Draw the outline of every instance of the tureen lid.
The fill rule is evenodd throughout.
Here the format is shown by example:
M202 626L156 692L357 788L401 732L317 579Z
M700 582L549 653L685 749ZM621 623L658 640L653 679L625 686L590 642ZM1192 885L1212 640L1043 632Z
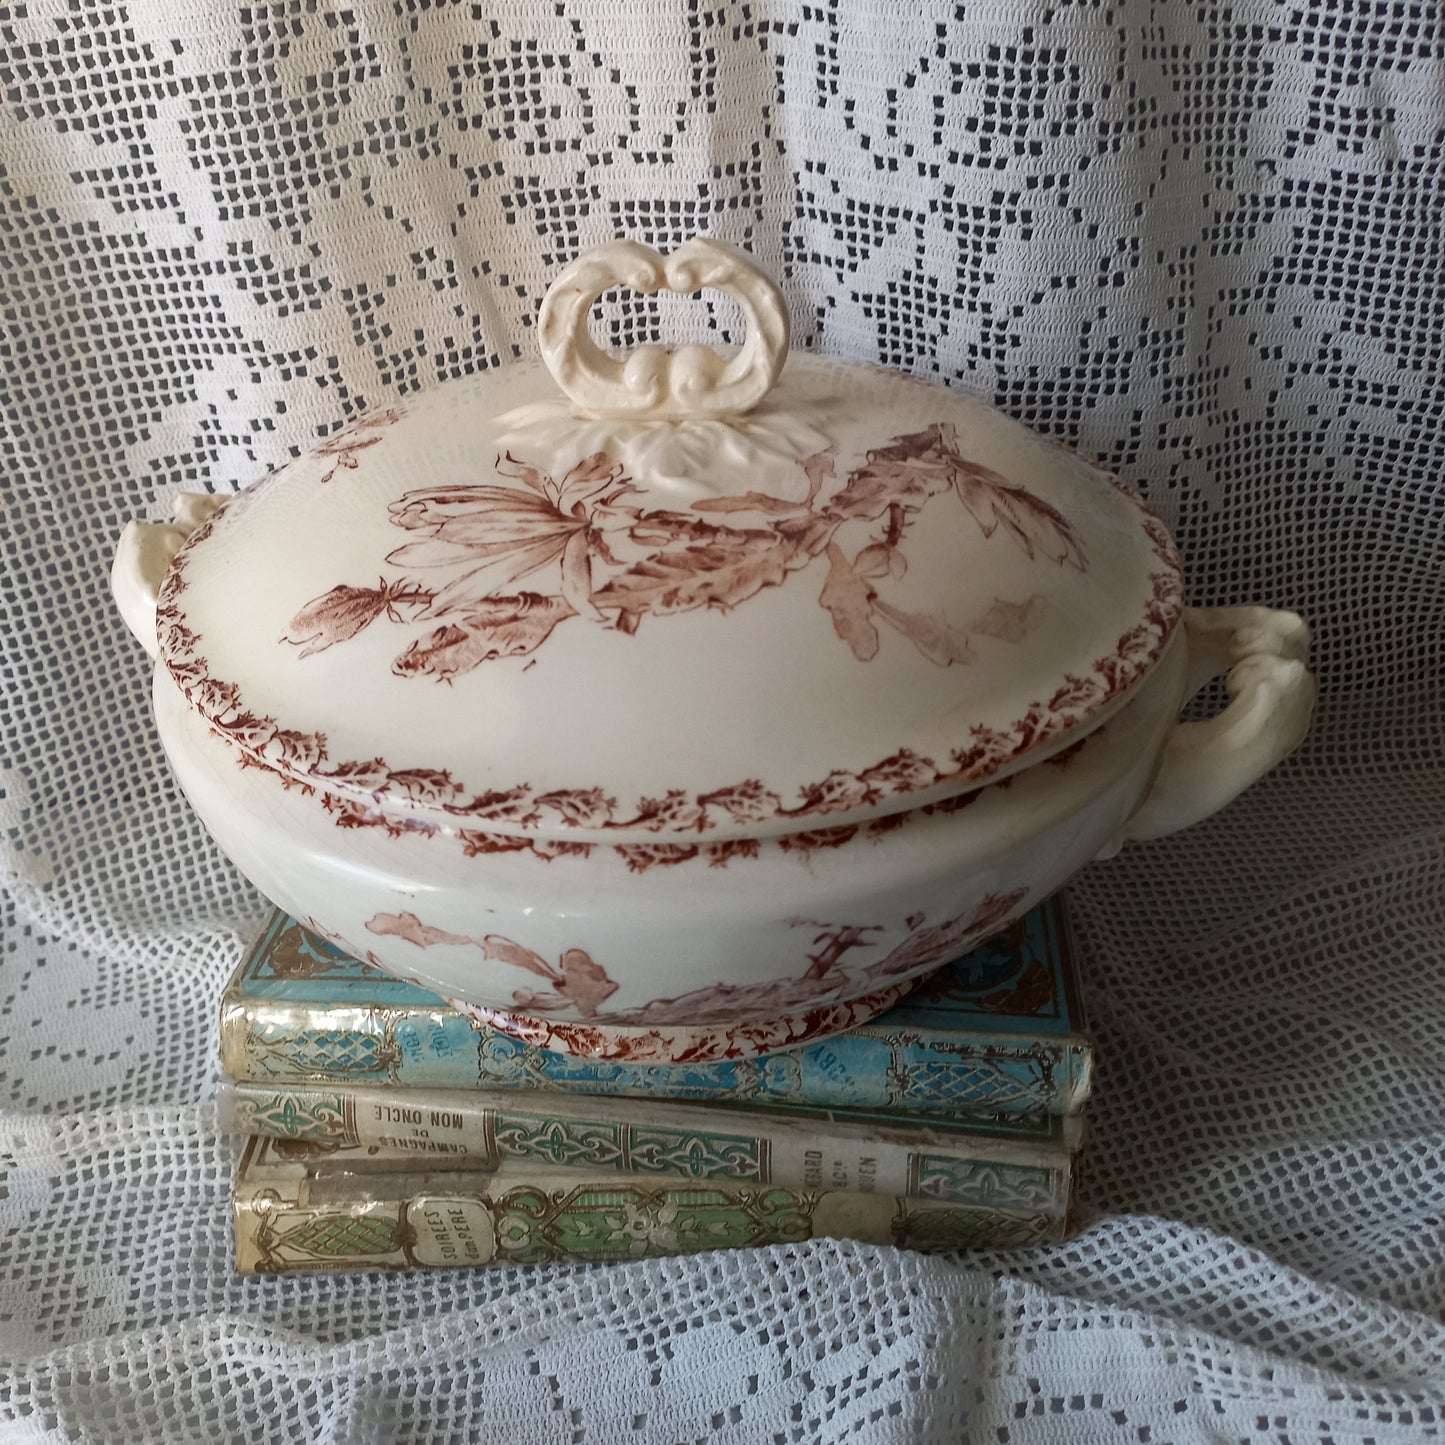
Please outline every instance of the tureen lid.
M158 614L162 663L198 711L250 761L396 827L442 827L620 843L707 832L711 841L813 830L935 802L1033 764L1075 741L1124 704L1167 646L1182 607L1178 560L1166 531L1128 487L978 401L876 367L787 352L787 318L779 291L739 252L699 239L667 257L623 241L587 254L558 276L538 319L544 359L453 382L362 419L230 501L188 540L167 577ZM594 300L619 283L644 291L722 288L740 299L751 332L731 361L703 347L641 349L622 362L602 355L585 334Z

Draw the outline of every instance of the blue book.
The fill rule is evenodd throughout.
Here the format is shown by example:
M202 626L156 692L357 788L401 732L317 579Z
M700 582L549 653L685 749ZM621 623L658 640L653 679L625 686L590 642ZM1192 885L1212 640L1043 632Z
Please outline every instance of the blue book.
M1078 1113L1088 1096L1093 1053L1085 1032L1065 902L1060 895L1035 908L1003 934L944 967L872 1023L800 1048L752 1059L700 1064L610 1062L570 1056L525 1044L480 1025L432 993L346 955L280 911L274 912L223 994L220 1034L223 1067L236 1081L530 1090L835 1109L891 1109L992 1118Z

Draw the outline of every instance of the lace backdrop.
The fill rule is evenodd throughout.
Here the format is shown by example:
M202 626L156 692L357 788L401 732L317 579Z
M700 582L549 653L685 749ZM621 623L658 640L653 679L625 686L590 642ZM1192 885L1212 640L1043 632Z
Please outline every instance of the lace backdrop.
M1008 1440L1433 1439L1445 1407L1445 1192L1441 991L1441 352L1445 38L1427 5L978 1L923 9L887 0L719 3L132 3L30 0L0 6L0 276L4 481L0 497L0 1102L0 1335L7 1433L18 1439ZM978 394L1135 480L1178 536L1194 602L1292 605L1315 623L1322 701L1312 740L1285 768L1211 823L1088 870L1074 891L1100 1058L1077 1240L1054 1250L938 1261L834 1244L588 1270L242 1282L229 1276L228 1148L210 1113L218 990L264 905L212 847L171 785L147 712L148 665L108 601L105 572L125 518L164 516L176 491L240 488L366 409L532 351L535 309L551 274L586 245L621 234L667 249L701 231L745 246L783 280L798 345L902 368ZM610 342L731 337L731 311L616 298L597 324Z

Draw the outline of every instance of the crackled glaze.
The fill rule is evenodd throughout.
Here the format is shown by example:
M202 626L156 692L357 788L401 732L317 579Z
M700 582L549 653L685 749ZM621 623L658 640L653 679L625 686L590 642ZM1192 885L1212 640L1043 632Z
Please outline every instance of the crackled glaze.
M937 800L1054 752L1122 703L1155 663L1177 626L1182 582L1169 536L1126 488L1085 468L1088 489L1071 500L1056 476L1028 486L970 455L962 428L991 456L1016 443L1057 469L1057 452L1002 422L1004 441L987 442L972 404L957 400L954 418L891 435L845 459L833 450L794 459L769 485L679 505L602 452L579 458L557 475L507 452L481 468L486 479L389 489L384 442L427 420L422 402L350 436L367 451L347 451L340 438L289 482L282 472L233 501L180 552L161 593L159 638L167 667L192 704L257 764L355 803L347 813L405 825L462 818L488 832L648 845L707 834L710 843L854 822ZM376 477L372 502L347 495L325 540L348 549L329 576L313 533L290 525L297 505L331 507L337 455L355 460L348 491ZM923 418L939 404L934 390L903 382L901 394ZM244 596L259 625L242 639L228 623ZM277 580L260 596L245 585L251 557ZM344 688L360 686L367 706L343 708ZM420 707L428 721L424 740L409 721ZM806 386L835 385L825 364ZM634 745L639 717L648 730L649 749ZM590 776L570 759L592 757Z
M1304 735L1313 699L1304 623L1288 614L1245 608L1183 614L1180 565L1167 531L1128 487L968 397L853 364L786 354L786 321L777 292L736 253L701 242L669 259L623 244L578 261L544 309L543 344L566 398L534 364L469 378L356 420L229 502L186 504L168 528L128 528L112 577L124 616L159 656L154 691L159 732L182 788L220 844L267 896L352 952L450 997L519 1037L617 1058L719 1058L794 1044L861 1022L931 970L1019 915L1093 856L1196 822L1273 766ZM737 291L753 330L731 360L695 348L615 362L582 345L591 298L609 284ZM1182 724L1179 709L1208 678L1223 675L1230 703L1215 719Z
M801 847L796 834L754 841L718 867L700 855L643 868L625 847L593 845L543 856L532 850L468 852L458 829L338 829L317 791L239 761L244 756L192 708L166 673L157 674L157 720L183 789L214 837L264 893L351 952L457 1001L530 1020L615 1030L698 1046L698 1027L721 1049L772 1046L862 1022L864 1009L977 943L1058 886L1125 823L1148 788L1182 688L1188 660L1176 645L1134 704L1059 759L987 787L952 805L916 809L877 825L841 829ZM559 1032L554 1042L601 1043L606 1034Z

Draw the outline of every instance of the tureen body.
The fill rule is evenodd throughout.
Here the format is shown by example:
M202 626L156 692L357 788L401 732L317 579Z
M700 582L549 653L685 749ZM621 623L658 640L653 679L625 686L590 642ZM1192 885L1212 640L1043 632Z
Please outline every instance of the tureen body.
M738 253L700 241L665 259L623 242L580 260L553 286L538 327L550 373L526 364L450 385L367 417L224 505L193 501L170 528L129 528L113 576L125 616L156 654L155 707L161 739L184 791L222 848L270 899L362 957L433 987L497 1025L558 1048L639 1058L716 1057L786 1046L863 1021L924 974L1016 918L1094 856L1204 817L1280 759L1304 734L1313 695L1300 619L1256 608L1185 614L1178 560L1168 534L1130 489L977 402L871 367L786 354L786 317L776 290ZM593 298L613 284L732 289L753 324L746 347L728 362L700 348L605 358L584 335ZM1179 710L1203 681L1224 672L1232 702L1210 722L1179 723Z

